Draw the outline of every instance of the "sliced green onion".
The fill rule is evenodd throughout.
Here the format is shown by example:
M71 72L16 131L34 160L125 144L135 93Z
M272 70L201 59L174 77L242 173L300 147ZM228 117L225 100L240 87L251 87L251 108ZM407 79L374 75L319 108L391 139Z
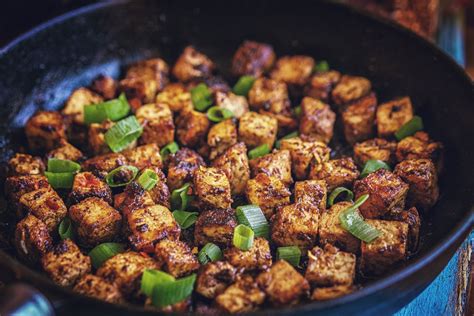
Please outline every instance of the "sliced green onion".
M236 214L239 224L245 225L249 227L254 231L255 237L260 237L269 238L270 228L266 218L263 213L259 206L255 205L246 205L242 206L238 206L236 210Z
M177 221L181 228L186 229L192 226L197 220L199 213L197 212L190 212L177 210L177 211L172 212L173 215L176 221Z
M198 255L198 259L200 263L204 265L205 264L209 262L214 262L220 260L222 257L222 252L220 248L216 245L212 243L208 243L199 251Z
M294 108L293 111L293 112L296 117L300 117L302 113L302 107L300 106L298 106Z
M174 210L178 210L183 211L187 209L189 204L192 200L194 196L188 195L188 190L191 184L190 183L186 183L180 188L173 190L171 196L171 208Z
M150 190L154 188L158 181L158 178L157 173L150 169L145 169L139 177L138 176L137 182L142 186L144 190Z
M300 263L301 255L301 250L296 246L287 246L285 247L278 247L276 252L277 256L277 260L285 260L289 263L295 267L298 267Z
M286 135L280 139L276 141L275 146L278 150L280 148L281 144L281 140L294 138L299 136L297 135L299 135L297 131L295 131L291 133Z
M342 199L345 201L352 201L354 195L352 191L344 187L338 187L334 189L329 196L328 201L328 206L332 206L334 203L334 202L336 199L341 193L345 195L346 196Z
M195 109L199 111L204 112L208 107L212 105L213 101L212 96L212 92L207 86L205 83L200 83L190 91L191 93L191 99Z
M141 292L148 296L152 295L155 284L162 282L174 282L175 278L169 274L159 270L150 269L146 269L143 273L142 275L141 282Z
M322 60L315 65L314 70L316 72L326 72L330 70L330 68L329 64L326 60Z
M218 107L219 106L213 106L207 110L207 115L208 119L212 121L217 123L230 118L234 117L234 116L233 112L227 109Z
M73 161L54 158L49 158L47 164L47 170L50 172L57 173L76 172L80 171L81 167L79 164Z
M253 76L245 75L241 77L240 77L236 84L234 85L233 90L234 94L242 96L247 96L254 83L256 79Z
M173 142L168 144L160 150L160 154L164 161L165 160L166 160L170 154L175 154L179 149L179 145L175 142Z
M134 180L140 170L137 167L129 165L125 165L117 168L109 172L105 178L107 184L111 187L117 187L124 186L128 184Z
M92 265L97 269L106 261L110 258L116 255L125 251L125 245L120 243L108 242L110 243L104 243L100 244L91 250L88 255L91 259Z
M238 248L244 251L251 249L254 239L254 231L249 227L245 225L241 224L240 224L234 229L233 240L233 245Z
M152 302L156 307L161 308L181 302L187 298L192 294L194 288L194 284L196 279L196 274L193 274L186 277L176 280L172 282L168 281L164 281L156 282L153 289L152 298Z
M422 118L418 116L414 116L411 120L404 124L395 134L396 139L400 141L402 139L412 135L419 131L423 130L424 127L423 124Z
M45 174L47 178L49 183L53 188L58 189L62 188L66 189L72 187L75 175L75 173L69 172L54 173L52 172L46 171Z
M66 217L60 222L58 229L58 232L60 237L62 240L69 239L73 239L73 233L72 224L70 218Z
M97 104L88 105L84 107L84 122L87 124L96 123L100 123L107 119L114 121L119 120L127 116L130 110L130 106L126 97L123 92L117 99L109 100L105 102Z
M340 213L339 218L342 227L354 236L363 241L369 243L379 237L381 233L375 228L371 225L366 222L358 210L359 207L369 198L369 194L364 194L356 200L354 204L346 209Z
M113 152L119 152L126 148L137 139L139 138L142 133L143 129L138 121L135 116L130 116L126 118L119 121L108 130L105 134L105 140L108 145Z
M365 178L368 174L372 173L380 169L385 169L390 171L391 169L389 165L383 161L379 160L368 160L364 166L364 167L360 175L361 178Z
M268 144L263 144L253 149L248 152L248 157L251 159L257 158L265 155L269 153L270 153L270 148Z

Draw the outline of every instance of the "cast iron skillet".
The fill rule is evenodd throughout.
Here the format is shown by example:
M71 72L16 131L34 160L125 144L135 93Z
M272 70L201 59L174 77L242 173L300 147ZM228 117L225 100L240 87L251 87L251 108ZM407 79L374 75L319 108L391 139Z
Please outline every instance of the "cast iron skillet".
M215 60L224 77L232 80L228 72L232 53L245 38L271 43L278 55L299 53L327 59L332 67L346 73L360 74L371 79L380 101L403 95L411 96L417 112L424 118L426 128L434 138L442 141L446 148L445 171L440 180L442 198L426 218L421 249L408 265L350 295L330 301L261 311L256 314L329 314L387 313L395 311L418 295L441 271L473 226L474 176L472 165L474 158L474 92L473 85L461 68L433 45L408 31L393 24L343 6L322 2L292 0L283 4L267 1L236 1L202 2L193 4L168 1L123 1L93 5L52 20L15 40L0 51L0 158L4 161L19 147L24 146L24 139L16 132L36 109L58 109L73 89L88 84L97 75L103 73L118 77L124 65L138 59L159 55L172 64L185 45L191 43ZM135 313L144 310L133 306L115 306L77 295L66 289L59 288L40 274L18 262L8 251L0 251L0 264L11 273L12 279L24 280L46 292L52 298L57 312L70 315L89 314Z

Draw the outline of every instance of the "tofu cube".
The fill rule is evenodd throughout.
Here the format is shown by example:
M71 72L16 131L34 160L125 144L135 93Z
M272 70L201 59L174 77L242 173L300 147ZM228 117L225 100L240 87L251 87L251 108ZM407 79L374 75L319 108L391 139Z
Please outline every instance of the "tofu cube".
M176 278L178 278L189 274L197 270L200 265L196 257L192 252L190 247L184 242L176 240L163 239L157 243L155 247L155 259L163 266L165 271L169 273Z
M167 104L161 103L144 105L137 109L136 114L137 119L142 126L143 124L143 131L139 141L144 144L154 143L160 147L164 146L174 141L175 131L175 127L173 119L173 115Z
M247 251L240 250L240 249L234 246L230 248L227 248L224 252L224 258L230 263L238 269L246 271L252 271L259 270L261 271L266 270L271 267L272 263L272 257L268 240L259 237L255 239L252 248Z
M210 148L210 152L209 159L213 160L218 156L224 153L228 148L237 143L237 129L236 125L232 119L228 119L223 121L212 126L209 130L207 137L207 143Z
M192 150L187 148L182 148L173 156L169 160L167 179L168 186L171 191L182 187L185 183L193 181L195 171L201 166L205 166L205 161L199 154Z
M235 118L240 119L243 115L249 111L249 106L246 97L233 94L232 92L223 92L217 91L215 94L215 102L218 107L222 109L226 109L232 112Z
M312 205L317 207L320 213L324 212L326 210L327 198L327 188L326 184L324 180L306 180L304 181L299 181L295 183L294 193L295 195L295 202L300 203L308 203Z
M284 184L288 186L293 183L291 172L291 160L290 151L282 149L266 155L256 158L250 160L249 163L251 171L252 176L254 177L260 173L279 178Z
M347 295L357 290L357 287L352 285L335 285L337 286L327 287L315 288L311 296L311 300L319 301L323 301L330 300Z
M43 174L45 170L45 166L43 162L40 157L33 156L26 154L16 153L8 162L8 176L20 176L35 175L39 175Z
M236 268L226 261L219 261L215 262L210 262L200 268L197 276L195 289L197 293L209 299L212 299L223 292L231 283L233 283L236 277Z
M127 185L123 192L118 194L114 195L114 208L121 212L124 216L128 216L132 212L138 209L144 208L148 206L153 206L155 204L149 191L144 190L142 186L135 181L134 181Z
M323 180L326 182L328 191L332 191L337 187L352 187L353 182L358 178L360 174L357 167L355 163L351 157L346 157L338 159L334 159L318 164L311 166L309 177L310 179Z
M157 95L155 103L160 104L166 104L172 112L179 112L185 109L191 109L193 106L191 99L191 95L183 84L179 83L170 83Z
M303 139L311 141L320 141L325 143L329 143L333 135L334 124L336 119L336 114L331 109L329 105L319 100L308 97L304 97L301 103L302 114L300 120L299 133Z
M191 110L185 110L180 113L177 119L177 135L178 139L182 145L193 148L205 143L206 143L206 139L210 126L210 122L207 117L206 113L202 113L197 111Z
M420 215L415 207L411 207L410 209L399 212L389 214L383 219L403 222L408 224L408 229L407 250L408 252L414 254L418 247L420 231L421 223Z
M114 99L117 95L118 83L116 80L109 76L104 75L100 75L92 82L91 89L92 90L103 97L103 98L107 100Z
M338 71L331 70L326 72L318 73L314 74L309 81L305 87L304 91L304 95L312 98L320 100L326 103L330 101L331 92L335 85L340 81L341 75Z
M267 44L253 41L244 41L239 47L235 53L232 60L232 73L237 76L250 75L250 76L259 77L271 68L276 58L272 46Z
M89 159L83 162L82 166L82 170L89 171L93 173L101 179L105 178L108 173L113 170L123 165L127 165L128 161L124 155L119 153L111 153L109 154L100 155Z
M67 118L67 120L77 124L84 124L84 107L88 105L97 104L103 102L104 100L100 95L86 88L82 87L73 91L73 92L69 97L61 113Z
M315 63L314 59L312 57L299 55L292 56L284 56L278 59L273 69L270 74L271 78L278 81L284 82L289 85L298 86L300 87L305 85L309 80L313 71Z
M29 214L17 223L14 236L14 245L18 256L24 261L30 264L36 264L43 255L53 247L53 241L49 233L46 225L40 220L32 214Z
M335 104L340 106L354 101L368 94L371 90L371 82L367 79L363 77L343 75L332 91L332 99Z
M118 288L115 284L111 284L102 278L91 274L87 274L81 278L78 283L74 286L73 291L80 294L97 299L107 302L117 304L125 302L123 296Z
M192 46L187 46L182 53L176 62L172 70L172 74L181 82L188 82L194 79L209 77L212 73L215 67L214 63L205 55L197 50Z
M41 152L42 151L48 151L56 148L61 139L66 139L66 127L60 113L55 111L39 111L32 116L26 123L25 128L25 132L29 147L33 151Z
M129 165L132 165L140 169L144 169L148 167L155 167L162 168L163 166L162 159L160 154L160 150L159 146L155 143L150 143L148 144L135 147L137 148L130 149L123 151L123 154L127 160Z
M385 162L390 165L395 162L395 153L397 145L396 142L390 141L380 138L374 138L360 143L356 143L353 148L354 154L354 158L356 162L362 169L368 160L380 160Z
M425 132L420 131L416 133L412 136L407 137L403 139L397 144L396 152L396 156L398 163L404 160L413 159L431 159L435 165L439 174L440 170L441 171L443 163L443 145L430 139L429 135Z
M413 118L413 109L411 101L409 97L406 97L399 99L388 102L382 104L378 107L376 116L378 136L386 138L393 137L394 133L399 130L402 126Z
M259 114L255 112L246 112L240 119L238 132L239 134L239 140L245 143L247 147L254 148L264 144L267 144L271 149L276 139L278 127L278 121L274 118L267 115Z
M80 172L75 175L74 179L71 193L69 195L69 204L71 205L76 204L85 199L91 197L96 197L102 199L108 203L112 205L112 193L110 187L104 182L90 172Z
M251 109L255 111L264 110L276 114L281 114L289 116L291 114L290 109L290 101L288 97L287 85L284 82L261 77L256 79L248 94L248 100Z
M254 310L265 301L265 294L259 287L252 276L245 275L241 277L233 284L226 289L223 293L218 295L215 300L217 306L226 312L231 314L249 312Z
M78 149L65 140L63 138L60 142L60 146L57 148L51 151L47 154L47 158L53 158L65 160L71 160L77 162L78 162L82 161L85 157L83 153Z
M366 96L354 101L345 108L342 113L342 118L344 129L345 140L350 144L366 140L373 137L375 128L375 120L377 105L377 99L375 93L371 93Z
M100 155L104 154L111 153L111 149L105 140L105 134L111 127L115 125L115 123L109 120L106 120L101 123L94 123L90 124L88 129L87 136L87 144L90 152L95 155Z
M41 188L47 188L52 189L48 182L47 178L42 175L27 175L23 176L16 176L8 177L5 182L4 189L5 187L5 195L7 199L12 205L14 209L19 209L19 201L22 195L29 192L37 190Z
M153 188L147 191L151 197L154 203L170 208L170 191L166 182L166 177L164 173L157 167L148 168L155 172L157 176L157 182ZM142 175L140 173L138 176Z
M213 209L201 212L195 224L194 236L194 240L197 245L202 246L210 242L214 243L220 246L230 246L232 243L234 228L238 225L234 210L230 209Z
M212 167L206 167L200 166L196 171L194 175L194 190L202 208L220 208L225 209L231 207L232 200L231 195L230 184L225 174L222 170Z

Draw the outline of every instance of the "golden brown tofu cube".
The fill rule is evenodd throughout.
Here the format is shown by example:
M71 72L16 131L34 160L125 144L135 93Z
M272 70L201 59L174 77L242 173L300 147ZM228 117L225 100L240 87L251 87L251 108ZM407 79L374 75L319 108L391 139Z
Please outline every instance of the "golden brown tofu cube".
M304 203L308 203L317 207L320 213L324 212L326 208L327 200L327 189L326 184L324 180L307 180L303 181L299 181L295 183L294 193L295 197L295 202Z
M87 144L89 149L91 153L95 155L99 155L106 154L112 152L109 146L105 140L105 134L111 127L115 125L115 123L109 120L105 120L104 122L100 123L93 123L89 125L87 136Z
M158 94L156 98L156 104L167 104L172 112L179 112L185 109L189 109L193 107L191 99L191 95L183 84L179 83L172 83L164 87L163 91Z
M159 269L158 263L153 259L147 255L131 251L117 254L106 261L104 263L97 271L97 276L101 277L111 284L116 284L122 294L126 297L131 297L138 296L140 288L141 278L144 271L148 269Z
M292 267L289 263L284 260L279 260L272 266L270 270L261 273L257 278L257 282L259 285L265 292L272 303L277 306L295 304L299 302L300 298L306 296L310 288L306 279Z
M403 210L405 206L405 202L409 187L399 176L385 169L380 169L370 174L363 179L355 181L354 188L355 199L357 199L364 194L368 194L369 198L359 208L360 211L365 218L379 218L388 212L392 211Z
M237 143L237 128L235 123L233 119L228 119L216 124L211 127L207 136L207 143L209 146L211 151L210 152L209 159L213 160L218 156L224 153L228 148Z
M344 133L346 141L350 144L353 144L368 139L373 136L375 127L375 120L377 105L377 99L375 93L372 93L349 104L342 112L342 119L344 127Z
M267 115L264 115L253 112L247 112L240 118L239 129L239 140L245 143L249 148L253 148L265 144L272 148L275 141L278 128L278 123L276 119Z
M165 271L177 278L187 275L197 270L200 266L196 256L192 252L190 247L184 242L177 240L164 239L156 244L155 251L156 260L163 266Z
M336 118L336 114L331 110L329 105L322 102L322 101L308 97L304 97L301 104L302 114L300 120L299 133L303 139L311 141L320 141L325 143L329 143L333 135L333 129Z
M112 241L120 232L122 216L118 211L111 207L108 203L101 199L96 197L90 197L74 205L69 208L69 217L71 218L76 235L80 244L86 247L92 247L104 242Z
M388 102L382 104L378 107L376 116L378 136L381 137L388 138L393 136L395 132L399 130L402 126L413 118L413 109L411 101L409 97L405 97L400 99L399 99Z
M111 284L102 278L91 274L87 274L79 280L77 284L74 286L73 291L80 294L107 302L116 304L121 303L125 301L119 289L115 284Z
M260 173L279 178L283 183L288 186L293 183L291 172L291 158L289 150L282 149L266 155L256 158L250 160L249 163L251 171L252 176L254 177Z
M102 199L108 203L112 205L112 193L110 187L104 182L90 172L82 172L75 175L72 190L69 196L69 204L73 205L78 203L83 200L90 197L97 197Z
M236 268L229 263L225 261L218 261L216 262L210 262L203 266L201 268L198 273L196 281L196 285L195 289L197 293L207 298L212 299L223 292L227 287L229 285L234 282L236 275Z
M161 205L152 205L154 206L149 206L129 212L126 215L127 228L130 232L129 241L136 250L142 252L153 253L155 244L159 241L166 238L173 240L178 240L180 235L181 230L169 209Z
M368 94L371 90L371 84L369 80L363 77L343 75L341 79L334 88L332 92L332 99L338 106L352 102Z
M247 149L244 143L240 142L228 148L223 154L218 157L212 162L212 166L221 170L225 173L229 181L232 195L239 195L244 193L248 181L250 177L250 171L248 159L247 154Z
M230 286L221 294L216 297L215 301L218 307L226 312L231 314L247 312L254 310L265 301L265 294L259 287L255 281L251 276L246 275L238 279L235 283Z
M215 243L220 246L229 246L232 242L234 229L238 224L236 218L234 209L213 209L201 212L195 224L194 236L194 240L197 245L203 246L209 242Z
M196 147L201 144L206 143L206 138L208 131L210 127L210 122L206 115L207 114L192 110L183 110L179 115L176 121L177 132L177 137L181 144L185 146L192 147Z
M216 106L222 109L226 109L232 112L237 119L240 119L243 115L249 111L249 106L246 97L233 94L232 92L227 92L227 93L219 91L215 93L215 98Z
M272 47L268 44L252 41L244 41L239 47L233 56L232 65L232 73L237 76L250 75L255 77L259 77L271 68L275 60L275 54Z
M52 189L48 182L47 177L40 175L28 175L24 176L16 176L8 177L5 182L5 194L9 202L13 204L13 209L18 209L19 205L18 206L19 200L23 194L42 188L47 188Z
M313 58L308 56L295 55L293 56L285 56L278 59L273 69L270 74L270 77L275 80L287 83L287 84L297 86L304 86L309 80L314 68L315 62Z
M84 124L84 107L88 105L96 104L100 103L104 101L102 97L94 92L86 88L82 87L77 89L71 94L66 102L65 106L62 111L63 115L73 122L79 124Z
M396 155L397 161L400 162L404 160L413 159L431 159L437 168L439 174L440 170L441 171L443 163L443 147L441 143L431 140L429 136L426 132L420 132L416 133L412 136L407 137L403 139L397 144Z
M187 46L182 53L176 62L172 70L172 74L181 82L187 82L196 79L200 78L209 77L212 73L215 67L214 63L205 55L198 51L192 46Z
M181 148L175 155L171 157L168 167L167 181L169 188L171 191L181 187L186 183L192 181L194 176L195 171L201 166L205 166L204 160L199 154L192 150L187 148Z
M365 165L368 160L380 160L392 165L395 161L395 152L397 145L395 142L386 140L381 138L374 138L360 143L356 143L353 148L354 152L354 158L357 164L361 167Z
M311 296L311 300L322 301L329 300L344 296L349 294L357 290L356 286L350 285L335 285L337 286L327 287L315 288Z
M66 239L57 244L52 250L48 252L41 258L41 262L43 269L56 284L67 287L73 286L81 277L91 272L91 260L89 256L84 255L76 244L71 239Z
M8 175L13 176L39 175L44 173L45 169L45 166L43 162L40 157L37 157L26 154L17 153L8 161Z
M222 170L212 167L206 167L200 166L196 171L194 175L194 189L197 197L202 208L230 208L232 202L230 184L225 174Z
M78 162L83 160L85 156L84 155L81 151L66 141L67 140L61 139L59 147L51 151L47 154L47 158L53 158L65 160L70 160Z
M304 95L313 98L326 102L330 101L331 92L334 86L340 81L341 75L338 71L331 70L326 72L318 73L312 76L304 90Z
M91 89L92 90L97 93L103 97L107 100L115 98L117 94L118 84L116 80L109 76L104 75L100 75L92 82Z
M408 232L408 224L403 222L395 221L375 220L367 219L367 223L371 225L381 232L381 235L376 239L370 243L361 242L361 246L360 269L364 275L379 275L392 270L396 265L405 260L406 256L406 248Z
M248 94L248 99L251 109L256 111L263 110L276 114L290 115L290 102L288 96L287 85L283 82L262 77L256 80L252 86Z
M143 127L143 132L140 138L140 143L147 144L154 143L160 147L165 146L169 143L173 142L175 133L175 127L173 119L173 115L167 104L161 103L155 104L147 104L140 107L136 112L137 119Z
M399 212L388 214L384 219L388 220L399 221L403 222L408 224L408 232L407 247L407 251L411 253L415 253L417 249L419 240L421 221L419 213L415 207L411 207L410 209Z
M308 263L305 275L305 277L312 285L317 286L352 285L355 277L356 265L356 256L351 253L341 251L337 248L327 243L324 249L317 246L308 252Z
M309 176L310 179L325 180L327 185L327 190L330 191L334 190L337 187L351 187L353 182L358 178L360 174L356 165L351 157L343 157L345 158L337 159L329 160L329 161L314 165L311 168Z
M66 139L66 128L60 113L55 111L39 111L32 116L26 123L25 128L25 132L28 142L29 148L34 151L48 151L56 148L61 139Z
M27 216L17 223L14 238L14 244L17 254L20 258L28 263L33 264L37 263L41 256L51 249L53 245L53 241L49 233L46 225L40 220L32 214L28 214Z
M262 271L267 269L271 267L272 263L272 257L268 240L259 237L255 239L252 248L247 251L240 250L240 249L234 246L225 250L224 255L225 260L226 260L234 266L239 269L247 271L259 270Z
M149 167L155 167L162 168L163 164L162 163L162 159L160 153L160 149L156 143L149 143L149 144L138 146L132 149L126 150L123 153L129 164L134 166L140 169L143 169Z
M89 159L83 162L82 166L82 170L92 172L100 178L105 178L108 173L113 170L119 167L127 164L127 159L123 154L115 153L108 154L100 155Z
M319 229L319 236L320 244L323 245L330 244L337 247L342 250L353 253L358 254L360 249L360 240L351 234L341 226L339 217L342 212L353 204L350 202L340 202L335 204L328 210L322 213Z

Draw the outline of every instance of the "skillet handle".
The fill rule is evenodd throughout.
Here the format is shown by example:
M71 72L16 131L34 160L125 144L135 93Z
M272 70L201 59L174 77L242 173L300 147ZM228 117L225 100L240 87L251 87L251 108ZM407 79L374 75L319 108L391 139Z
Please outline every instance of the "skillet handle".
M28 285L20 283L16 283L11 285L10 285L3 289L0 294L0 315L5 316L21 315L30 316L53 316L55 315L53 307L46 297L34 288Z

